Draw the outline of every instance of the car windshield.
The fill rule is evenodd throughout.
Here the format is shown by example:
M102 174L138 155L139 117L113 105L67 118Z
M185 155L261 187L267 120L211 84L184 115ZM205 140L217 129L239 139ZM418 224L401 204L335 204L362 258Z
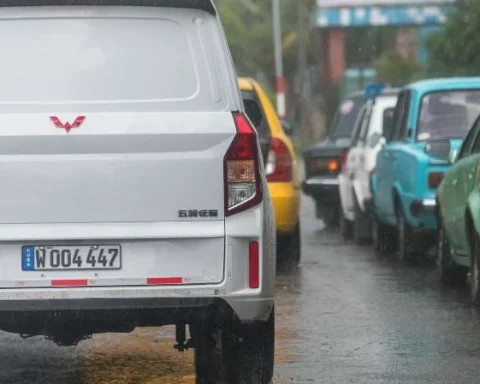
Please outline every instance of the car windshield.
M417 130L417 141L438 140L452 138L464 138L473 123L480 113L480 90L471 90L465 91L447 91L433 92L425 95L422 99Z
M352 135L353 131L358 115L363 104L363 98L351 98L344 101L340 106L338 110L332 127L331 136L336 138L341 137L349 137Z

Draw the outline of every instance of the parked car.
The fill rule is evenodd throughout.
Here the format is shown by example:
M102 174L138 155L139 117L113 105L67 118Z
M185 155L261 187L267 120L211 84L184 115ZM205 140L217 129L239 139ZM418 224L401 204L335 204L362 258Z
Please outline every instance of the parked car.
M374 88L368 87L366 91L366 102L360 111L354 131L351 146L348 152L346 163L338 177L342 209L340 221L340 231L345 238L353 237L357 244L363 243L370 240L372 235L370 211L371 193L371 174L375 168L377 155L385 141L384 130L391 125L394 109L397 99L398 90L379 85ZM368 92L373 89L373 94Z
M471 271L471 297L474 303L480 304L480 118L478 118L466 138L460 150L452 154L450 161L452 165L450 172L446 174L437 191L438 248L438 268L442 282L450 284L461 284L466 282L467 272ZM480 105L478 101L475 106L480 110ZM476 94L480 97L480 91Z
M437 226L436 213L436 191L444 175L451 168L447 160L450 152L458 149L469 129L479 112L476 104L469 103L467 99L480 90L480 78L452 78L420 81L403 88L399 95L393 118L394 124L387 138L387 142L378 155L375 174L372 180L375 218L373 222L373 232L374 244L377 249L396 248L399 259L412 259L417 255L422 255L435 243Z
M351 142L352 133L360 111L365 101L363 92L357 92L347 97L340 105L338 109L328 136L322 141L318 143L304 152L305 172L305 179L302 184L303 192L315 200L316 208L316 216L324 221L327 226L335 226L339 223L339 219L341 210L340 197L338 183L338 176L341 171L346 159L347 152Z
M274 214L261 159L257 133L245 113L231 56L218 15L211 0L143 0L75 1L39 0L30 2L9 2L0 8L0 32L4 37L0 67L0 118L2 135L0 222L2 267L0 277L0 329L27 337L43 335L60 345L73 345L97 332L131 332L135 327L176 325L177 349L194 348L197 383L270 383L273 374L274 346L275 234ZM185 340L187 325L192 340Z
M291 140L284 130L282 126L290 133L290 126L286 121L280 122L274 108L260 85L254 80L250 78L239 78L239 85L247 114L255 126L263 144L265 163L265 169L269 192L272 199L275 213L277 237L277 252L278 260L282 262L298 264L301 258L300 213L300 186L296 154Z

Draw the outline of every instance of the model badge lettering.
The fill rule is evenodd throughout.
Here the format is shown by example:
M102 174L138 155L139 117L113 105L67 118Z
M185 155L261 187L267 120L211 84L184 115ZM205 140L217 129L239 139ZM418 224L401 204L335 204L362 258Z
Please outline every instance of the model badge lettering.
M218 217L218 210L209 210L203 209L205 210L194 210L190 209L188 210L179 210L178 213L178 217L181 218L203 218L214 217Z

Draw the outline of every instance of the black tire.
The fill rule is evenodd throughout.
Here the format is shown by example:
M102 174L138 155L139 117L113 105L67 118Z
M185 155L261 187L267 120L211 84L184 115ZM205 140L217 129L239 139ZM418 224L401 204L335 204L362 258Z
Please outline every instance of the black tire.
M340 214L339 232L345 240L351 240L352 238L352 224L345 216L343 212L343 208L342 207Z
M382 223L375 217L373 217L372 222L372 241L375 251L380 252L391 252L395 250L396 246L396 239L393 230L388 226Z
M291 234L285 234L277 235L277 248L278 260L279 264L284 265L286 264L291 265L299 265L301 258L301 238L300 221L296 226L294 232Z
M195 355L196 384L269 384L273 378L274 364L275 334L275 317L274 308L267 322L239 325L234 328L225 327L225 329L217 328L212 331L203 333L193 327L194 340L196 344Z
M226 383L233 384L270 384L273 378L274 366L275 332L275 315L273 310L267 322L262 323L242 325L240 328L234 331L234 337L227 342L226 356L228 357L226 367Z
M224 383L226 377L225 366L226 362L224 352L224 335L222 329L216 329L213 331L203 331L194 327L190 326L190 332L194 335L196 346L194 350L195 367L196 375L196 384L211 384Z
M467 274L465 269L455 264L451 260L451 248L443 226L439 219L438 229L437 260L437 267L440 281L443 285L450 286L458 286L466 284Z
M355 218L353 224L353 236L354 242L358 245L363 245L367 244L372 241L372 237L371 220L367 216L361 209L358 203L357 199L354 194L354 210Z
M316 217L322 220L328 229L334 229L339 227L340 223L341 204L334 202L331 203L332 209L328 210L324 209L322 213L319 207L319 203L317 201L316 206Z
M477 234L475 232L472 236L473 240L472 249L471 274L471 280L470 284L471 298L473 304L480 307L480 240Z
M416 253L413 247L414 242L412 232L412 230L407 221L404 212L400 206L397 211L397 249L397 253L396 253L398 261L404 262L408 262L412 261L415 257Z

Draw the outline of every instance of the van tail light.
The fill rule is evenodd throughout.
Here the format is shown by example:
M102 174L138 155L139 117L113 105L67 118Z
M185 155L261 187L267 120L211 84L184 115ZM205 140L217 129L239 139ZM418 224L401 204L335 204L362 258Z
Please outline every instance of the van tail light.
M348 154L348 149L344 149L341 153L340 160L340 168L343 173L345 173L346 169L347 158Z
M267 182L290 182L292 179L292 158L288 148L282 140L277 138L272 138L270 142L270 147L267 160L266 167Z
M238 213L257 205L262 201L262 188L260 174L260 168L257 135L249 120L241 113L234 113L233 116L235 122L237 133L230 146L224 158L224 176L225 198L225 215L228 216Z

